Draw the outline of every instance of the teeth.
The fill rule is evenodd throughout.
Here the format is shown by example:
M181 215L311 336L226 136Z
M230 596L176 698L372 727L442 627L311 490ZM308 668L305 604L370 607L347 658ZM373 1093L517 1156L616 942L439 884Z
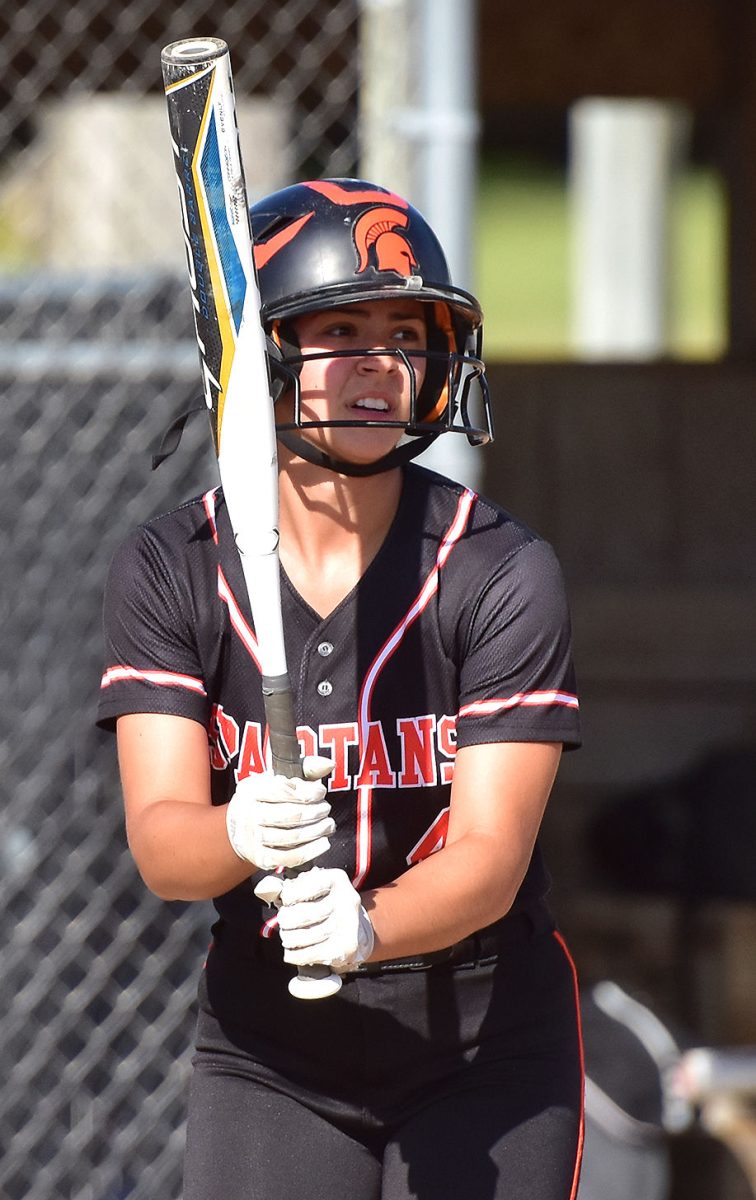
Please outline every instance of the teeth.
M384 400L379 398L366 398L355 401L355 407L381 411L388 411L389 407L388 403Z

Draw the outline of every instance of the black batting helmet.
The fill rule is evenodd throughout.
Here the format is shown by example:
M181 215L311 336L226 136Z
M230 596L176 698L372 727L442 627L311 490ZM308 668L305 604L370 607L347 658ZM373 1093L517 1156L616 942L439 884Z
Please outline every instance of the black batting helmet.
M423 216L404 199L369 182L353 179L328 179L295 184L262 199L250 209L263 322L269 338L273 379L296 388L295 417L291 423L277 425L281 439L300 455L345 474L373 474L418 456L441 432L463 432L472 444L483 444L493 437L489 395L481 356L482 312L474 296L453 286L441 244ZM297 431L330 424L302 419L299 408L298 372L303 360L290 319L306 313L362 301L411 298L427 304L428 345L420 356L427 360L424 383L415 396L414 371L402 350L389 351L403 359L411 380L410 419L402 424L406 435L395 449L368 467L336 461L300 436ZM470 414L471 396L475 397L482 419L475 425Z

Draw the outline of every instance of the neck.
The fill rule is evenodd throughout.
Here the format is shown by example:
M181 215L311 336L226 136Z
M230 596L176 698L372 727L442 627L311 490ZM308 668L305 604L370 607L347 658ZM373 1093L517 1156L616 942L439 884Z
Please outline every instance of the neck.
M354 587L382 545L397 510L402 488L402 471L398 468L375 476L345 477L295 458L284 451L279 454L280 547L281 560L288 577L300 593L315 609L325 615Z

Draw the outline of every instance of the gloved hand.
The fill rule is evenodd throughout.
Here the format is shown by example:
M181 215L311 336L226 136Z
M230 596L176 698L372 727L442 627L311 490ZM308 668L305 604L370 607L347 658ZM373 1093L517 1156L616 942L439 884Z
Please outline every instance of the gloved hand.
M322 757L310 756L303 760L304 779L291 779L268 772L249 776L240 781L226 811L226 827L230 843L238 856L264 870L275 870L281 867L298 867L311 861L330 847L328 839L335 829L324 785L319 781L333 769L333 762Z
M344 870L314 867L291 878L269 877L261 881L255 891L263 899L278 906L278 924L284 951L284 961L296 966L326 964L335 972L342 973L353 970L370 957L375 942L372 925L357 893Z

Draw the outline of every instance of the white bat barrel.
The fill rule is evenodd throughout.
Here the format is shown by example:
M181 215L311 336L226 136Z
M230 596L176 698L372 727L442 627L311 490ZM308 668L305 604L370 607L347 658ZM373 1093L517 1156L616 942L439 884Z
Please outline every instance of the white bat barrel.
M277 444L264 332L262 328L247 197L240 151L229 53L226 43L217 38L195 38L169 44L161 57L179 188L205 400L214 420L214 433L225 502L240 554L259 651L264 699L274 766L290 776L301 775L301 763L287 670L281 611L279 559ZM342 981L324 967L303 968L290 984L291 993L301 998L318 998L338 992Z

